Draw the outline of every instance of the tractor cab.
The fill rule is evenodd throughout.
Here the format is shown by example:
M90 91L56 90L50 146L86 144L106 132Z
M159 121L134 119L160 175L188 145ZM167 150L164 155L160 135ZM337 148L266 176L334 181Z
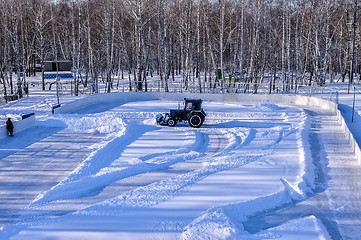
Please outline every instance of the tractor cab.
M196 111L200 111L201 109L202 100L198 99L185 99L185 109L183 110L188 111L192 111L192 110Z

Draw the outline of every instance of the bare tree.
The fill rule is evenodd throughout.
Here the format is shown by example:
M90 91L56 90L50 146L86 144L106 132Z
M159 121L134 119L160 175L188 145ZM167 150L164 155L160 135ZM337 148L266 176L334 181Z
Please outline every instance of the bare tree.
M143 66L142 60L143 44L142 46L143 40L143 29L144 25L148 23L151 19L145 17L144 11L149 7L150 0L124 0L125 4L128 10L128 14L132 17L135 23L134 25L135 39L135 44L136 66L136 71L137 75L136 76L137 88L138 92L143 90L142 76Z
M350 68L350 72L349 87L351 83L353 83L354 74L355 56L355 48L356 36L356 32L357 14L357 0L355 0L354 3L354 7L353 24L353 29L352 46L352 54ZM349 92L350 88L350 86L348 89Z
M253 93L257 93L265 80L264 75L269 74L269 93L276 92L278 87L285 92L294 88L295 93L305 84L323 84L328 81L349 80L349 84L353 83L358 73L361 79L360 42L360 23L356 18L361 11L356 0L337 1L333 0L262 1L234 0L104 0L59 0L55 1L35 0L28 1L0 0L0 58L1 90L5 94L17 94L21 98L26 77L33 73L37 62L42 66L42 89L45 90L44 61L68 59L73 61L75 95L79 95L81 85L88 87L88 79L92 82L93 92L98 92L98 83L103 79L106 93L112 91L114 75L118 74L118 86L124 70L128 70L129 91L148 91L147 81L148 75L158 74L158 91L171 91L176 73L182 76L180 91L189 90L193 80L193 91L209 91L238 92L241 84L229 81L223 68L229 63L235 63L243 80L247 81L245 92L252 86ZM213 78L218 67L222 73L222 79ZM85 69L85 81L82 74L81 69ZM24 72L24 77L20 77L20 72Z
M164 0L159 0L158 25L159 24L158 28L159 42L160 46L161 60L160 62L161 66L164 76L164 91L167 92L169 91L168 84L168 76L167 71L168 61L167 40L167 1L164 2Z

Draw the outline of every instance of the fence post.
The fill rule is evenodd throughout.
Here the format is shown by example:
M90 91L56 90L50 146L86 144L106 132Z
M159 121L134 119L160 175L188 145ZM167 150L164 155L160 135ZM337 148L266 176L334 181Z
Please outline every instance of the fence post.
M336 103L339 104L339 94L337 90L336 93Z

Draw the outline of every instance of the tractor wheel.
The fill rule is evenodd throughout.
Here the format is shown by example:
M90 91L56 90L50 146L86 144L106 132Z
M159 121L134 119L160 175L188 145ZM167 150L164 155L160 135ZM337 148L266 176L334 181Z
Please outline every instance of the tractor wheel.
M201 127L204 121L204 119L200 114L194 113L195 114L191 114L188 119L188 122L191 127L197 128Z
M174 118L170 118L169 120L168 118L167 124L168 126L173 127L175 126L177 122L176 121Z

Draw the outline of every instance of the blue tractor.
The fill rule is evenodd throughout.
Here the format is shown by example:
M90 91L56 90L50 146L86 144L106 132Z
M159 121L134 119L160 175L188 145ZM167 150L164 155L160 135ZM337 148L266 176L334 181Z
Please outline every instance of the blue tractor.
M184 109L172 109L171 108L170 113L166 113L163 117L163 115L158 115L156 118L157 123L161 125L167 125L171 127L173 127L178 123L176 122L187 121L191 127L197 128L201 127L205 119L206 114L203 110L202 105L202 100L200 99L189 99L185 98L184 101Z

